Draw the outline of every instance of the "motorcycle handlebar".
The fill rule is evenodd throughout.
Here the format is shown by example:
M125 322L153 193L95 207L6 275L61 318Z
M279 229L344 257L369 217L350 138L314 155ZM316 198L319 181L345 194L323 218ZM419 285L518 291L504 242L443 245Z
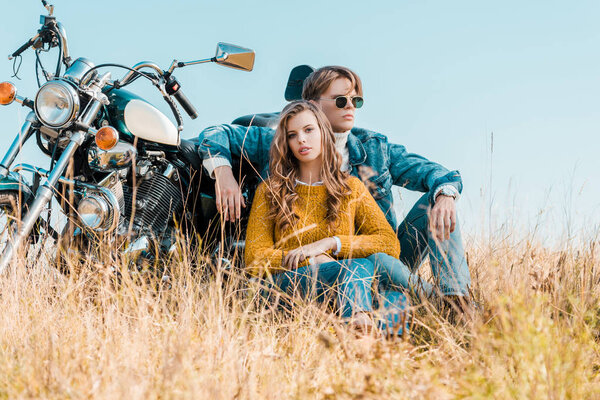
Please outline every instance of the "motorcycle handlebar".
M181 89L181 88L176 92L173 95L178 102L189 116L191 119L195 119L198 117L198 113L194 106L185 95Z
M175 78L175 77L168 73L164 75L166 80L165 84L165 88L167 93L175 98L185 111L189 115L191 119L197 118L198 114L196 109L183 92L179 83Z
M18 56L33 44L35 40L39 35L36 35L36 36L30 39L18 49L13 53L9 56L9 60L13 59L13 58Z

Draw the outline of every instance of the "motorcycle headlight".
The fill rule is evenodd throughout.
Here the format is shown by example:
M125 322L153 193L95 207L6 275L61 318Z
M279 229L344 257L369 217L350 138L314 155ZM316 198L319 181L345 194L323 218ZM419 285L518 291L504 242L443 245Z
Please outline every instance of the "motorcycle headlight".
M67 82L56 80L48 82L41 87L36 95L35 104L35 112L39 120L45 125L55 128L61 128L68 124L76 117L79 110L79 97L76 89Z

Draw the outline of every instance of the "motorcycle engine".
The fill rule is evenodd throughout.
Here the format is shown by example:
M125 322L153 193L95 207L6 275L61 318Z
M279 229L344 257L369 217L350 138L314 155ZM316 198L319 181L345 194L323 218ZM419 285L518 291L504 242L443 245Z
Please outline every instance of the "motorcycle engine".
M181 189L172 180L175 170L170 164L162 173L156 173L151 170L145 174L144 180L137 188L135 195L131 187L124 186L124 201L125 199L124 216L125 222L128 224L134 213L133 226L134 231L141 233L150 233L152 237L159 238L163 236L167 229L172 216L177 216L182 215L183 205L183 201Z

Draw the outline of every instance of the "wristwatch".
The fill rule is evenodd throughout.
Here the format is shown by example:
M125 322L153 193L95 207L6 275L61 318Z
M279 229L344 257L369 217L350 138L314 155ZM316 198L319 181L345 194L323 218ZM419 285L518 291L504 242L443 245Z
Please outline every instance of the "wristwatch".
M439 188L436 193L435 196L434 200L437 200L438 195L442 195L451 197L456 200L457 196L457 191L453 186L449 185L444 185Z

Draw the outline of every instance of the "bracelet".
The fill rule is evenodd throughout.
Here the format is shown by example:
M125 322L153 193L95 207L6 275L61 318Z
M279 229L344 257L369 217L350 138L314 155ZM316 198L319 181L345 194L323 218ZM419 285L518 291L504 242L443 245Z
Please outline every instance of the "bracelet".
M333 236L334 241L335 239L336 244L336 248L334 249L332 249L332 253L335 257L336 256L340 253L342 246L341 241L338 236Z

